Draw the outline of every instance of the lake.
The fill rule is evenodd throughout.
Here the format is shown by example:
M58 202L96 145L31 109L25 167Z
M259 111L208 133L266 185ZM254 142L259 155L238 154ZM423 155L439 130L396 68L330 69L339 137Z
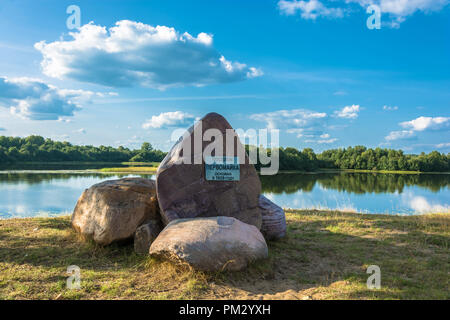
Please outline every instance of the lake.
M263 192L266 196L279 205L286 208L343 210L367 213L400 214L418 214L430 212L450 212L450 174L397 174L330 172L305 174L295 173L284 173L273 176L261 176L261 180ZM0 171L0 218L43 216L52 216L71 213L77 201L83 190L96 183L106 180L129 176L140 176L152 179L151 175L104 174L70 171Z

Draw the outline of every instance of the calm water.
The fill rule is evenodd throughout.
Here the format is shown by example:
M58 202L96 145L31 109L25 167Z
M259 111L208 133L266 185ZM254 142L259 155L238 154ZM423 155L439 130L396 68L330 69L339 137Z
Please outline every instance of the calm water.
M342 209L368 213L405 214L416 214L435 211L444 212L450 212L450 174L422 175L375 174L369 173L320 173L318 174L280 174L276 176L265 176L261 177L264 194L282 207L297 208L315 208ZM102 181L131 175L61 172L10 172L0 171L0 218L39 216L51 216L71 213L82 191L92 185ZM150 175L138 175L147 178L154 178Z

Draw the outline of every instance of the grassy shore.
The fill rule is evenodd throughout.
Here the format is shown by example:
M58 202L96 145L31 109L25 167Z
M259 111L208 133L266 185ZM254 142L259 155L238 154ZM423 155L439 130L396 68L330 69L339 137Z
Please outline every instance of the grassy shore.
M143 173L152 174L156 173L157 169L157 167L147 167L143 166L141 167L126 167L108 168L104 168L97 170L89 170L92 171L98 171L108 173Z
M116 165L123 165L120 167L107 167L99 169L88 169L85 171L92 172L117 173L133 173L152 174L156 173L158 167L161 162L121 162ZM351 173L371 173L394 174L450 174L450 172L432 172L410 171L405 171L373 170L351 169L318 169L315 171L285 170L280 170L278 174L302 173L306 174L325 173L340 173L344 172ZM14 166L24 170L32 165L37 166L41 165L46 166L58 165L60 166L67 165L68 167L72 166L103 165L111 165L111 162L75 162L23 162L14 164Z
M450 174L449 172L432 172L410 171L402 171L398 170L394 171L390 170L372 170L350 169L319 169L316 171L310 172L295 170L281 170L278 172L283 174L290 173L340 173L344 172L351 173L369 173L392 174ZM130 165L130 167L110 168L106 168L100 170L106 172L151 172L156 171L160 163L159 162L147 163L128 163L124 162L123 165ZM138 171L142 169L144 171Z
M141 173L152 174L156 173L157 170L160 163L158 162L123 162L122 165L127 165L127 167L120 167L104 168L97 170L91 170L94 171L98 171L108 173Z
M370 170L336 169L332 169L328 170L324 169L319 169L318 171L312 172L301 171L289 170L283 170L279 171L279 174L303 173L307 174L320 173L338 173L342 172L353 173L372 173L395 174L421 174L425 172L413 171L392 171L380 170L378 171L374 170ZM108 168L104 168L97 170L91 170L93 171L97 171L111 173L156 173L159 162L155 166L136 166L124 167ZM444 173L438 173L441 174L446 174Z
M208 273L195 271L189 268L135 254L131 245L114 245L102 248L92 243L81 242L70 227L70 217L48 218L35 218L0 220L0 299L217 299L450 299L450 293L448 289L449 263L450 215L440 214L413 216L397 216L318 211L288 210L287 215L288 231L286 239L269 243L269 258L255 263L243 272ZM66 270L69 265L78 265L81 269L81 290L66 289ZM369 265L378 265L381 269L381 290L369 290L366 285L367 277L366 270Z

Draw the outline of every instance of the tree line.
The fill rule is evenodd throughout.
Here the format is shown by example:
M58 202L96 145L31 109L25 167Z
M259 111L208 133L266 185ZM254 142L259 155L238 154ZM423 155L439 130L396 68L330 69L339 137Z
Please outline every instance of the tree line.
M441 153L437 151L433 151L427 154L423 152L418 155L410 154L406 154L401 150L397 150L382 148L367 148L363 146L352 147L326 150L319 154L315 154L311 148L306 148L301 151L295 148L290 147L278 149L279 157L279 166L280 170L295 170L311 172L320 169L344 169L388 171L410 171L433 172L450 172L450 154ZM260 150L256 147L246 146L247 151L253 148ZM262 166L258 158L257 169ZM269 155L272 153L267 151Z
M294 170L311 172L320 169L345 169L368 170L406 171L439 172L450 172L450 155L433 151L427 154L423 153L418 155L406 154L401 150L397 150L382 148L373 149L362 146L351 147L327 150L317 154L310 147L300 150L290 147L278 149L279 156L280 170ZM68 161L79 162L160 162L167 153L160 150L154 149L150 143L144 142L140 149L131 149L120 146L116 148L109 146L93 146L89 145L83 146L74 145L68 142L61 142L48 139L35 135L23 138L0 136L0 164L6 164L22 162L64 162ZM248 152L258 147L245 145ZM258 170L262 164L258 162L255 166ZM269 156L272 151L268 150Z
M136 162L161 162L166 153L160 150L154 149L150 143L144 142L140 149L133 150L120 146L116 148L109 146L101 146L97 147L89 145L85 146L74 145L68 142L61 142L48 139L36 135L32 135L25 138L0 136L0 163L35 162L63 162L67 161L84 162L125 162L129 161Z

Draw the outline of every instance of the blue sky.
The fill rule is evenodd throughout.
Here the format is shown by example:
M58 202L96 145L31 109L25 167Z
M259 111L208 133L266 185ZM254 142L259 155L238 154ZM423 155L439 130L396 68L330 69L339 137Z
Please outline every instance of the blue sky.
M280 145L301 148L310 147L317 151L333 148L361 145L404 149L408 153L436 150L450 153L450 6L448 0L364 0L204 1L24 1L3 0L0 4L0 134L19 136L34 134L80 144L138 147L145 140L166 151L173 143L170 139L174 129L188 127L195 119L213 111L223 114L235 128L280 128ZM81 29L68 30L66 7L77 4L81 11ZM366 22L369 16L365 9L374 3L381 9L381 29L368 29Z

